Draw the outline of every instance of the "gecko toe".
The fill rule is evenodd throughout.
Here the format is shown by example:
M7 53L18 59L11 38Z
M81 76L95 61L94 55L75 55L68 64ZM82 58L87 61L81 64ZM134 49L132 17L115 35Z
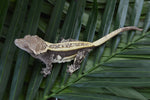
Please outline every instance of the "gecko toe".
M42 73L44 78L45 77L50 74L51 74L51 70L50 69L46 67L47 68L42 68L41 75Z

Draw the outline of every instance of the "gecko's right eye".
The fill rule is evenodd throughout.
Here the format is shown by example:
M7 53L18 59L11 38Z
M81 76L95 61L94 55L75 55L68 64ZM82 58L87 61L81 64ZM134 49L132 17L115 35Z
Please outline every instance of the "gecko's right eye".
M28 49L29 48L26 44L24 47L24 48Z

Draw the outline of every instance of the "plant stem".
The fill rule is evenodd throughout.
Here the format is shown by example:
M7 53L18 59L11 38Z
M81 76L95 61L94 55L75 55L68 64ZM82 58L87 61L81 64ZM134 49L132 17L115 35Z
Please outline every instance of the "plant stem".
M45 99L47 99L51 97L52 97L60 92L73 84L79 80L83 77L85 76L94 70L108 61L119 53L123 51L132 45L136 42L142 39L147 35L150 34L150 31L146 33L141 35L141 36L134 41L129 43L130 44L128 44L123 48L122 48L120 52L116 52L109 57L104 61L98 64L94 67L93 67L85 73L79 76L74 80L71 82L70 82L63 87L58 90L55 92L47 96L45 96Z

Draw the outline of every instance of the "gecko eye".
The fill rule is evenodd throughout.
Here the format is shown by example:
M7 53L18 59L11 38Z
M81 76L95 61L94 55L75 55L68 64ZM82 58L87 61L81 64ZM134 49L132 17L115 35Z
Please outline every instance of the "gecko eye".
M29 47L28 45L24 45L24 50L28 52L29 53L33 53L33 52Z
M28 49L29 48L26 44L24 47L24 48Z

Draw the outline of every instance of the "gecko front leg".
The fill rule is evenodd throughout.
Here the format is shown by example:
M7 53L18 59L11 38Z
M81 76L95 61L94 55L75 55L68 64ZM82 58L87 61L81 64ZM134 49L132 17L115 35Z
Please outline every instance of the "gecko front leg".
M52 67L52 63L49 64L48 65L47 63L46 68L42 68L42 71L41 72L43 75L45 77L50 74L51 74Z
M86 50L82 51L78 51L78 53L77 53L75 58L73 64L68 66L68 68L67 72L71 74L75 71L79 69L80 67L80 65L82 61L86 56L86 54L91 50Z

